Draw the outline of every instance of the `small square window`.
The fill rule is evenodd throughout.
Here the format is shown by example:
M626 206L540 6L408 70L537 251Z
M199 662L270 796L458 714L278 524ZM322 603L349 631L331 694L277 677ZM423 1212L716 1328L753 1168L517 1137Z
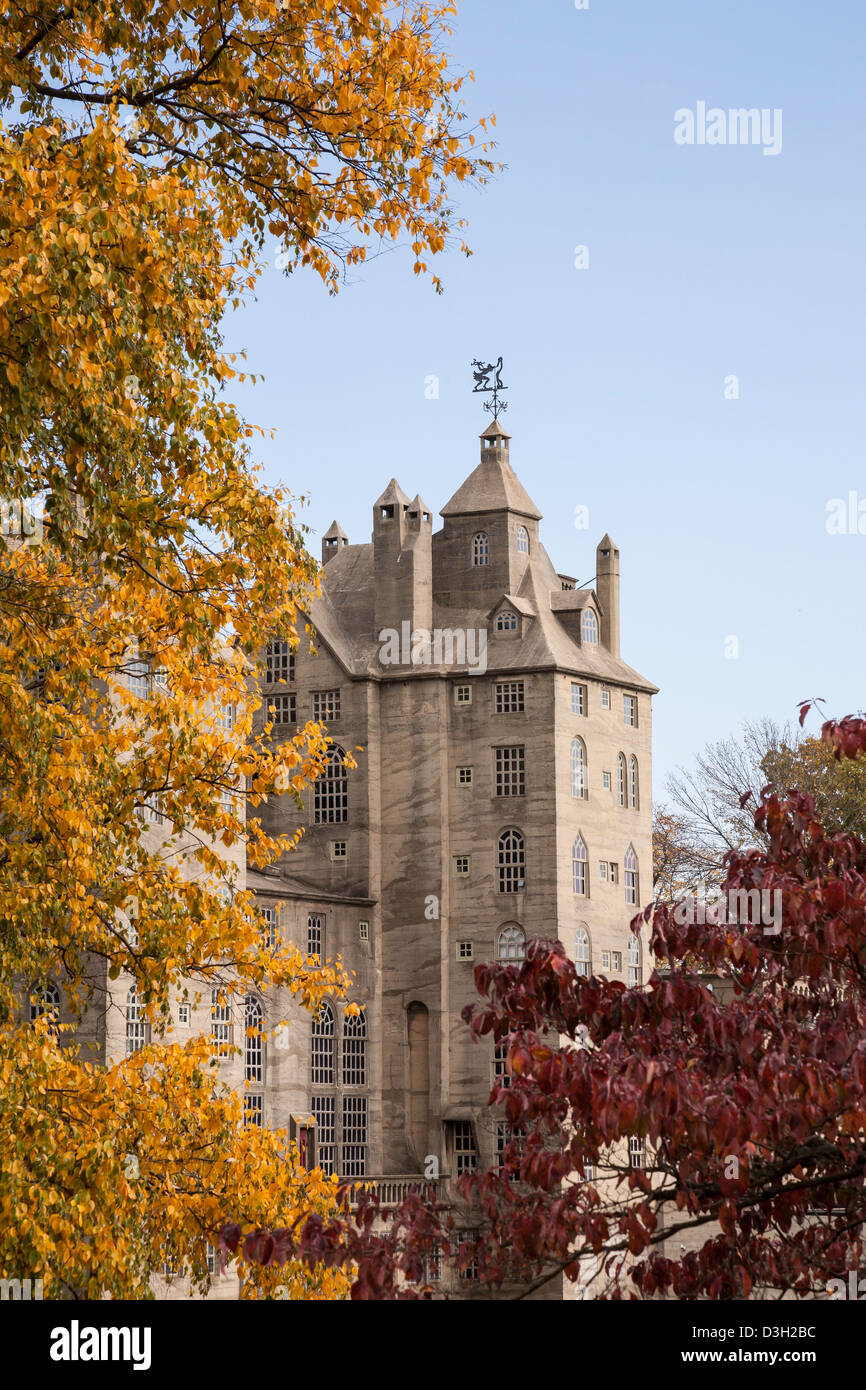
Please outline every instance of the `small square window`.
M525 690L524 681L519 681L498 682L495 687L495 713L508 713L525 712Z
M333 690L313 692L313 719L317 722L332 723L340 719L340 689Z
M608 870L609 866L607 861L599 861L599 874L601 881L608 881Z
M359 940L364 941L369 941L369 921L361 921L359 924Z
M461 961L470 961L474 959L473 941L462 940L456 943L456 958Z
M343 840L330 842L331 856L332 860L347 860L347 842Z
M606 770L603 774L603 790L611 790L612 784L612 773Z
M296 723L296 694L279 694L265 698L265 716L268 721L276 725Z
M622 953L614 950L611 954L611 969L615 972L621 973L622 969Z
M458 876L468 876L470 871L470 856L455 856L455 871Z
M458 706L469 705L472 701L472 689L470 685L456 685L454 689L454 703Z
M604 709L608 709L611 707L610 692L609 688L605 686L602 686L601 691L601 707Z
M457 767L456 774L457 786L468 786L473 784L473 768L470 766Z
M602 951L602 970L610 970L610 951Z
M182 1026L189 1026L191 1014L191 1006L187 1003L178 1005L178 1024Z
M585 685L577 683L571 683L571 709L572 713L580 715L586 715L587 709L587 689Z

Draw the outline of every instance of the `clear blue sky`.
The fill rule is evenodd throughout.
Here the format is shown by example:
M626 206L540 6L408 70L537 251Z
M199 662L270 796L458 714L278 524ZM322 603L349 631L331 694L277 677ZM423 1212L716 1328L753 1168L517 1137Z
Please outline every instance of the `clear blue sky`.
M477 462L477 436L488 421L472 393L471 360L505 358L513 465L544 516L541 535L557 569L583 579L593 574L595 544L609 530L622 552L624 658L662 688L655 701L655 785L708 741L763 713L788 719L800 699L818 694L840 716L866 705L863 623L866 535L828 535L826 502L854 491L866 502L864 455L864 185L866 17L861 0L593 0L584 12L568 0L464 0L453 45L457 64L476 72L467 100L478 115L495 110L502 174L491 188L458 194L475 256L439 257L443 296L413 276L407 247L372 260L332 299L312 275L267 272L256 299L227 322L227 339L267 381L233 393L251 420L279 432L262 450L269 478L310 495L311 548L336 515L353 542L369 540L373 502L392 475L438 510ZM782 150L776 157L752 146L675 145L674 111L712 106L782 109ZM573 528L577 505L590 508L589 530ZM575 246L589 247L589 269L574 269ZM725 400L725 377L738 376L740 399ZM427 375L439 376L439 399L424 398ZM724 643L736 636L740 657L726 660Z

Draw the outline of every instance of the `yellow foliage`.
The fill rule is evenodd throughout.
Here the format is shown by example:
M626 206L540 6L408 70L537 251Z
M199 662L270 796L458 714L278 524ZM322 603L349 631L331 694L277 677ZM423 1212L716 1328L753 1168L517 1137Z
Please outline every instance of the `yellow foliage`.
M221 350L220 319L255 286L266 235L277 236L291 266L310 265L334 292L342 265L362 261L369 238L409 236L417 270L445 246L455 226L447 191L453 180L486 179L492 165L476 153L441 42L454 7L361 0L234 0L148 5L132 0L46 11L40 0L0 0L0 109L15 104L15 121L0 130L0 498L47 504L43 544L0 545L0 1123L7 1138L0 1161L0 1273L43 1277L47 1295L143 1297L165 1261L206 1286L205 1242L226 1218L271 1226L335 1207L332 1180L302 1171L285 1137L242 1127L240 1099L223 1093L206 1042L148 1047L119 1064L97 1066L68 1033L20 1023L33 984L56 981L67 1017L84 1021L105 1004L107 981L132 981L157 1033L179 991L218 984L228 992L286 987L311 1011L348 984L340 965L322 967L286 945L266 950L251 895L235 890L231 854L260 867L291 851L298 835L268 836L253 812L269 795L299 796L324 767L330 740L317 723L271 748L254 658L269 635L297 643L297 622L319 584L287 491L263 487L251 448L257 434L224 395L238 368ZM243 1296L344 1297L347 1275L300 1269L246 1272ZM151 835L147 818L156 810L164 833Z

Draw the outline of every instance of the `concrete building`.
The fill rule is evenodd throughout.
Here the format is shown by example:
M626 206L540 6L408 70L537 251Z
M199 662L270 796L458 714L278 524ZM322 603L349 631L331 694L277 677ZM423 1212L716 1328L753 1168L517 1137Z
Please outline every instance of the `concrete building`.
M330 773L306 791L303 808L290 796L272 798L259 814L272 834L306 828L299 847L266 873L248 870L246 880L277 929L305 950L342 961L356 977L350 997L364 1008L360 1024L335 1004L315 1025L278 997L267 1002L267 1028L288 1018L284 1047L266 1046L263 1123L279 1127L314 1113L319 1160L345 1177L386 1177L396 1199L416 1175L438 1171L446 1182L468 1166L494 1164L502 1131L487 1104L496 1064L492 1047L472 1043L460 1010L475 998L474 963L494 958L519 959L531 937L559 938L581 968L636 984L643 976L642 950L627 925L652 894L651 789L651 685L620 655L620 554L607 534L596 548L594 586L577 589L574 578L556 571L540 540L541 515L511 467L509 435L496 420L481 434L480 463L442 509L443 527L434 533L431 509L392 479L374 505L372 540L352 544L336 521L322 539L323 592L307 616L312 638L293 651L278 633L261 650L273 739L290 738L311 717L324 722L335 745ZM343 753L352 753L358 768L345 772Z

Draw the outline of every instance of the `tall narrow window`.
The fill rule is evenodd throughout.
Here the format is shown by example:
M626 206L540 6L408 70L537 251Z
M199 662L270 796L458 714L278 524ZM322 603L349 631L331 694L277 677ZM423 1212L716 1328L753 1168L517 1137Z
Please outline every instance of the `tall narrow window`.
M266 645L266 684L290 684L294 682L295 674L295 657L288 642L281 640L273 640Z
M636 756L632 755L629 761L629 807L637 809L639 802L639 783L638 762Z
M347 1086L366 1086L366 1014L362 1011L359 1015L345 1017L343 1027L342 1067L343 1073L343 1084Z
M261 1003L254 995L247 995L245 999L244 1077L246 1082L263 1083L263 1043L262 1036L263 1014Z
M581 683L571 683L571 709L572 713L585 716L587 712L587 686Z
M324 944L325 916L320 914L310 914L308 918L307 931L307 954L316 959L319 964L323 960Z
M626 760L623 753L619 753L617 759L617 801L620 806L626 806Z
M147 699L150 692L150 668L147 662L140 660L133 660L126 665L129 690L140 699Z
M518 924L510 924L500 931L498 937L498 959L506 961L520 961L525 958L526 946L525 932Z
M230 1007L224 989L217 987L212 990L211 1003L211 1043L214 1056L223 1057L228 1055L230 1047L230 1034L231 1020Z
M595 612L592 608L588 607L583 610L581 626L581 635L583 643L592 644L597 644L598 640L598 627L597 618Z
M143 1048L148 1040L147 1036L148 1028L143 1015L143 1007L138 992L137 986L133 985L128 992L126 1002L126 1055L131 1055Z
M631 844L625 854L624 865L625 899L627 904L638 905L638 863L633 848Z
M576 737L572 740L570 757L571 767L571 795L576 798L585 799L588 793L587 766L586 751L582 739Z
M344 762L345 754L341 748L334 746L331 750L325 770L314 782L314 824L335 823L345 823L348 818L348 777Z
M495 791L497 796L522 796L525 792L525 752L524 745L494 749L495 761Z
M326 1000L321 1005L313 1020L312 1029L312 1085L335 1085L335 1017L332 1005Z
M477 1152L472 1125L470 1121L455 1121L453 1128L453 1144L455 1175L459 1176L463 1173L477 1170Z
M264 950L276 948L278 937L278 929L277 908L272 905L261 907L261 941Z
M579 926L575 933L575 969L578 976L587 977L591 976L591 959L589 935L585 926Z
M510 1086L511 1078L507 1063L508 1053L508 1045L505 1040L495 1045L494 1052L493 1072L494 1082L505 1088Z
M325 1173L329 1175L336 1171L336 1101L334 1096L314 1096L311 1100L312 1112L316 1122L316 1135L317 1163Z
M629 941L627 958L628 962L628 985L632 988L638 987L641 983L640 956L640 943L637 935L632 935Z
M525 839L519 830L512 829L504 831L498 838L498 874L499 892L510 893L521 891L525 885Z
M489 559L489 553L488 534L485 532L480 532L473 537L472 558L473 566L487 566Z
M347 1178L366 1176L367 1116L367 1097L354 1095L342 1097L342 1145L341 1176Z
M638 723L638 702L636 696L628 695L624 695L623 699L624 721L627 726L636 727Z
M521 554L529 554L529 537L527 529L522 525L517 528L516 536L517 538L517 551Z
M585 896L587 889L587 849L581 835L579 833L574 842L572 852L573 890L575 894Z

